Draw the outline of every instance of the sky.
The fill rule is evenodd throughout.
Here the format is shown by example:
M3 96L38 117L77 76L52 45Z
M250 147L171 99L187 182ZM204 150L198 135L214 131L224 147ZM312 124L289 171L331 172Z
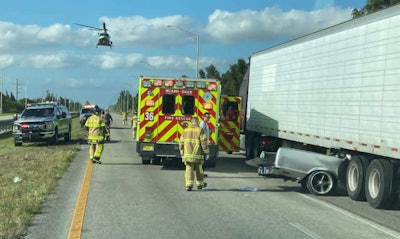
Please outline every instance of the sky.
M351 19L352 8L362 8L368 0L168 0L156 0L136 1L128 0L98 1L88 0L83 1L73 0L64 1L46 0L37 1L27 0L2 1L0 19L0 91L11 93L19 99L26 97L32 99L40 98L49 92L58 97L68 98L83 104L87 101L105 107L115 104L121 91L127 90L133 95L137 94L138 76L180 77L184 75L190 78L196 77L196 63L198 58L198 69L204 69L212 63L221 74L225 72L240 59L247 60L253 53ZM108 30L114 47L96 46L99 32L77 25L77 23L101 28L104 21ZM197 55L197 36L199 51Z

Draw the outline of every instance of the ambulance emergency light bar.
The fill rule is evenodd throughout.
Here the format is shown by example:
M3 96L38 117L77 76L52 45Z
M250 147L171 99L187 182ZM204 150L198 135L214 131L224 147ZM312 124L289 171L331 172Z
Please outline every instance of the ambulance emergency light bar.
M193 81L171 80L164 80L158 79L153 82L149 80L143 80L142 83L142 87L147 88L151 88L152 86L159 87L163 87L174 88L172 87L181 88L195 88L202 89L206 88L211 91L216 91L217 89L217 85L216 83L212 83L206 84L206 82L201 81L197 82Z

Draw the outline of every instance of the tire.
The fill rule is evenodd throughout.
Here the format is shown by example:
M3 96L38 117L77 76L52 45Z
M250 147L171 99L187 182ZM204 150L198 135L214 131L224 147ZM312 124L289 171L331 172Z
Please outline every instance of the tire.
M22 146L22 142L20 142L14 141L14 146L17 147Z
M69 142L71 139L71 127L70 125L68 133L64 136L64 141Z
M151 162L153 165L160 165L161 163L161 158L156 156L154 156Z
M261 138L258 137L254 138L254 139L252 147L253 152L252 155L253 153L253 158L255 158L259 157L261 152L260 151L260 139Z
M365 178L366 170L368 166L368 160L365 158L356 156L351 160L349 161L346 172L346 188L348 195L352 200L359 201L364 201L366 200L365 193Z
M393 196L390 191L391 184L392 166L390 161L386 160L374 159L370 164L367 169L366 173L365 184L365 190L366 198L370 206L377 209L381 209L390 208L393 200Z
M302 190L307 191L309 191L307 187L307 181L305 180L303 180L300 182Z
M246 136L246 145L245 143L246 150L245 148L246 158L247 160L252 159L254 158L253 149L252 149L253 147L252 146L254 142L254 138L250 135L246 135L245 138Z
M52 143L53 145L57 145L58 143L59 137L58 130L56 127L55 132L55 133L52 139Z
M142 164L146 164L144 165L150 164L151 160L151 158L149 157L142 157Z
M325 171L313 171L308 177L307 184L307 188L312 194L321 196L325 195L329 195L333 192L335 191L337 185L337 181L335 177L330 173Z

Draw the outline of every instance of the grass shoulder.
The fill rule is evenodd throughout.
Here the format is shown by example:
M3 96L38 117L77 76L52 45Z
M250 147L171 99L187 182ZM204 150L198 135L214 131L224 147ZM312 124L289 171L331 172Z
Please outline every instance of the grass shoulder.
M0 135L0 142L0 238L21 238L26 232L26 230L33 216L40 211L41 204L49 199L48 195L54 191L57 185L58 181L63 175L69 166L76 153L80 148L80 143L85 139L87 134L85 129L80 127L78 118L74 118L72 124L72 137L70 142L66 143L61 139L58 145L50 146L46 144L25 144L21 147L14 147L14 142L11 133Z

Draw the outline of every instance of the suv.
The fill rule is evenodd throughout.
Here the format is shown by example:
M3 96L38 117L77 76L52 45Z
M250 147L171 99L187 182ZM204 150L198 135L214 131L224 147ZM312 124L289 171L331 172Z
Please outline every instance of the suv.
M95 108L98 107L97 105L89 104L85 105L84 105L82 109L80 111L80 123L81 127L84 127L85 124L87 119L92 115Z
M14 142L15 146L22 146L22 142L36 142L49 141L54 144L57 144L60 137L64 137L65 142L71 140L71 115L66 107L52 102L48 102L46 103L38 103L33 105L29 105L22 113L20 117L14 122L13 131Z

